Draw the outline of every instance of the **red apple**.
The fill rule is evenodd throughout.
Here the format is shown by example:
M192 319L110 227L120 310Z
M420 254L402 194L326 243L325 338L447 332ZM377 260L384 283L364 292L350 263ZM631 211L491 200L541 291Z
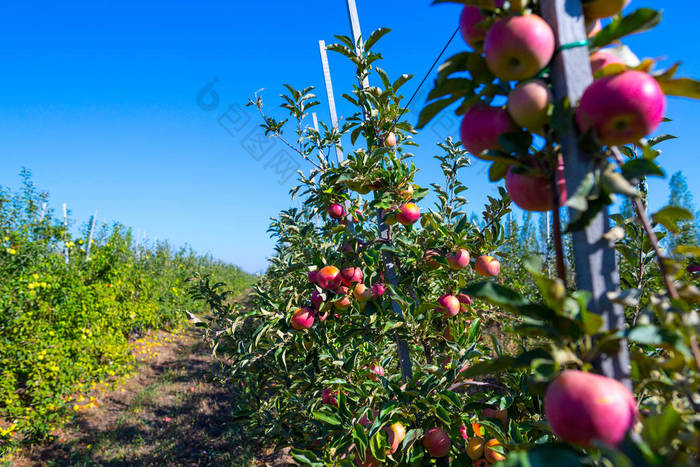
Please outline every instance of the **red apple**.
M485 18L481 12L480 8L467 5L463 9L460 15L459 25L461 34L465 42L474 50L481 50L485 38L488 31L488 25Z
M328 389L324 389L322 392L322 403L326 405L331 405L335 407L338 407L338 405L336 397L335 397L338 393L338 391L331 391Z
M311 283L315 283L317 279L317 272L319 272L315 269L309 271L307 277L309 282Z
M397 142L397 138L395 133L393 132L389 132L385 139L385 146L388 147L393 147L395 146Z
M308 329L313 325L314 321L313 311L308 308L299 308L294 311L291 318L290 322L292 327L296 330Z
M399 211L396 215L396 218L399 223L403 225L410 225L416 222L420 217L420 211L417 205L409 202L401 205L398 210Z
M353 295L355 299L359 302L366 302L372 299L372 292L370 288L359 282L355 287L353 291Z
M447 434L441 428L431 428L425 434L423 440L423 446L431 457L436 458L440 458L446 456L449 452L451 445L451 441Z
M593 127L602 145L621 145L634 143L655 130L663 119L665 108L665 95L656 80L645 72L630 70L619 74L603 77L596 80L587 88L582 97L576 113L577 123L583 133Z
M617 445L623 440L627 432L635 423L637 416L636 400L629 389L616 380L600 375L573 370L565 370L548 386L544 403L546 416L555 434L560 438L568 442L589 447L595 439L609 445Z
M347 286L351 286L353 284L362 282L364 277L362 270L358 267L345 267L341 272L341 279L343 283Z
M399 446L404 439L406 435L406 430L403 424L399 422L396 422L388 426L386 426L382 429L388 434L388 441L390 453L393 454L398 450Z
M534 14L506 17L496 22L489 31L485 39L484 48L487 64L492 73L502 80L523 80L533 77L545 67L552 58L555 48L555 41L553 31L546 21Z
M386 291L386 286L382 283L375 283L371 288L372 298L375 300L380 297L384 295Z
M350 308L352 302L350 297L346 295L339 298L334 301L333 304L334 308L339 311L345 311Z
M337 220L342 219L345 215L345 210L343 206L339 204L335 203L336 204L332 204L328 207L327 211L330 217Z
M466 312L467 311L466 307L471 305L472 303L471 297L463 293L457 294L457 298L460 303L460 308L462 312Z
M507 107L508 112L516 124L532 132L540 133L545 125L548 123L548 109L553 100L553 96L551 91L545 82L540 80L531 80L519 84L509 93Z
M444 312L446 317L451 317L457 315L461 309L461 305L457 297L449 294L445 294L440 297L437 301L438 305L437 310Z
M380 365L379 365L374 364L370 366L370 378L375 381L378 381L378 377L382 377L385 376L385 372L384 368Z
M484 450L484 457L488 462L493 463L505 460L506 456L492 449L493 447L497 446L501 446L501 443L496 439L491 439L486 442Z
M458 248L452 253L447 256L446 259L451 268L455 270L459 270L464 268L469 265L470 259L470 255L467 250L462 248Z
M506 110L502 108L492 107L483 103L477 103L468 109L464 115L461 124L460 131L463 147L473 155L478 158L483 151L491 149L502 149L498 139L501 134L507 133L516 132L517 128L512 121Z
M597 51L590 55L590 60L592 72L594 76L600 71L607 66L613 64L618 64L622 66L621 71L624 71L624 64L620 58L616 55L604 49Z
M322 288L328 290L334 290L341 284L341 280L340 271L334 266L325 266L318 272L316 281L317 285Z
M620 12L625 7L629 4L630 0L591 0L583 3L583 8L584 16L588 19L598 19L613 16Z
M544 212L551 210L553 207L553 201L550 181L546 178L518 172L511 166L507 172L505 186L508 193L514 203L522 209L529 211Z
M311 304L314 308L318 308L323 303L324 299L323 295L317 290L313 290L310 300Z
M478 257L475 263L475 269L478 274L482 276L497 276L500 272L500 262L493 257L486 255Z

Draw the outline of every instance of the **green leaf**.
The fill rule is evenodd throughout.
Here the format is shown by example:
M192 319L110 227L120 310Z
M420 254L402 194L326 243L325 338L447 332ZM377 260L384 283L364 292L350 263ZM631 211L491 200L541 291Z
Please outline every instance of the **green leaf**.
M372 32L366 41L364 45L365 51L369 51L375 44L378 40L391 31L391 29L385 28L379 28Z
M670 95L682 97L686 97L696 99L700 99L700 81L695 80L688 78L680 78L676 79L658 79L658 83L666 95Z
M451 96L451 97L433 102L424 107L421 111L416 128L420 129L424 127L440 112L453 103L460 97L458 96Z
M513 290L491 281L487 281L469 285L460 291L471 296L486 300L493 304L512 308L528 304L527 300L519 294Z
M665 175L662 169L654 162L648 159L641 158L637 158L628 161L621 166L622 173L625 178L630 181L637 180L647 176L655 176L664 177Z
M312 415L314 419L327 423L334 426L338 426L342 424L339 418L334 414L322 411L313 411Z
M673 439L677 434L682 423L682 419L680 415L671 404L668 404L662 413L653 416L646 419L643 427L644 439L649 442L654 451L669 445Z
M497 160L492 163L489 169L489 181L493 182L497 182L505 177L511 164L500 160Z
M663 208L659 211L652 215L652 219L656 222L661 224L668 230L675 233L681 232L677 223L682 220L693 220L693 213L686 209L679 206L670 205Z
M659 24L662 18L661 12L647 8L641 8L626 16L613 18L609 25L595 35L589 44L593 48L598 48L603 47L627 35L644 31L652 28Z
M497 464L502 467L548 467L575 466L582 465L582 459L578 457L575 451L565 445L557 443L550 443L538 445L527 451L514 451L509 453L506 460Z
M685 344L682 337L676 333L672 331L652 325L640 325L626 330L622 333L628 340L637 343L658 346L670 346L676 349L687 357L691 357L690 351Z

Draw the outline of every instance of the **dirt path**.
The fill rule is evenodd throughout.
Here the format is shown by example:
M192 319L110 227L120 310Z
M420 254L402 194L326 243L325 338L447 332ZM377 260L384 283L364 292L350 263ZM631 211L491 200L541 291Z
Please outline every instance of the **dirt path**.
M235 424L231 423L232 403L230 396L224 389L211 381L211 368L215 363L205 345L191 334L175 335L160 332L143 340L133 348L141 363L135 375L114 391L84 395L90 407L80 411L74 422L56 434L56 440L49 445L30 447L12 461L12 466L95 466L144 466L148 465L219 466L286 466L289 459L284 453L267 452L244 441Z

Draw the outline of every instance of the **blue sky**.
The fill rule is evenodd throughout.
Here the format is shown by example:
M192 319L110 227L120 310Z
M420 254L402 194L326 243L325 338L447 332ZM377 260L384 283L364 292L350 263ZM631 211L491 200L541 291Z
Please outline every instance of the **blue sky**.
M149 239L167 239L177 245L188 244L200 253L209 253L253 271L263 270L274 245L265 232L270 217L291 204L287 193L295 180L285 171L277 173L271 163L283 148L268 141L260 147L253 115L240 108L256 90L263 88L268 107L276 107L282 83L316 86L319 97L325 102L317 40L333 41L333 34L350 34L344 0L231 2L141 1L106 1L74 2L17 2L0 6L0 128L1 134L0 185L17 187L21 166L32 170L36 185L50 192L55 210L65 201L78 223L86 222L96 208L100 220L119 221L147 234ZM457 25L459 5L430 6L430 1L356 0L364 33L384 25L394 31L378 45L391 76L412 72L417 77L404 88L410 94ZM696 6L689 1L632 1L632 7L666 7L664 23L653 31L625 40L640 56L662 58L662 64L683 60L680 74L700 78ZM660 132L677 134L681 139L665 143L662 163L670 173L683 169L692 190L700 185L697 144L700 102L670 98L667 113L674 121L664 125ZM425 187L440 176L433 143L448 134L458 137L458 120L447 120L444 128L429 127L417 137L416 165L421 169L416 181ZM479 162L462 177L470 189L467 194L477 212L495 185L488 183ZM329 54L337 102L352 83L352 69L341 56ZM206 110L197 105L197 95L212 80L219 99L217 108ZM667 198L666 180L652 183L652 207L660 207ZM445 56L466 48L458 35ZM319 118L328 121L326 105L318 107Z

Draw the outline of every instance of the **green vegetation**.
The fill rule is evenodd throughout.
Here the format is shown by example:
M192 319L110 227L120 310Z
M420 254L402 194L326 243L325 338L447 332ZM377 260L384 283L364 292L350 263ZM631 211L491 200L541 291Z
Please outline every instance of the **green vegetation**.
M49 212L42 214L42 204L48 202L48 195L35 190L29 172L22 173L23 189L15 193L0 187L0 455L17 441L43 439L65 419L70 395L91 383L124 374L134 365L128 339L141 336L150 329L172 329L182 325L186 317L184 310L194 310L195 304L184 291L186 279L196 272L212 275L217 280L225 280L235 295L252 285L254 278L237 267L198 255L186 248L175 249L166 242L159 242L150 247L136 246L130 230L121 224L100 227L91 245L90 258L86 262L87 234L73 238ZM65 263L64 246L68 251L68 264Z

